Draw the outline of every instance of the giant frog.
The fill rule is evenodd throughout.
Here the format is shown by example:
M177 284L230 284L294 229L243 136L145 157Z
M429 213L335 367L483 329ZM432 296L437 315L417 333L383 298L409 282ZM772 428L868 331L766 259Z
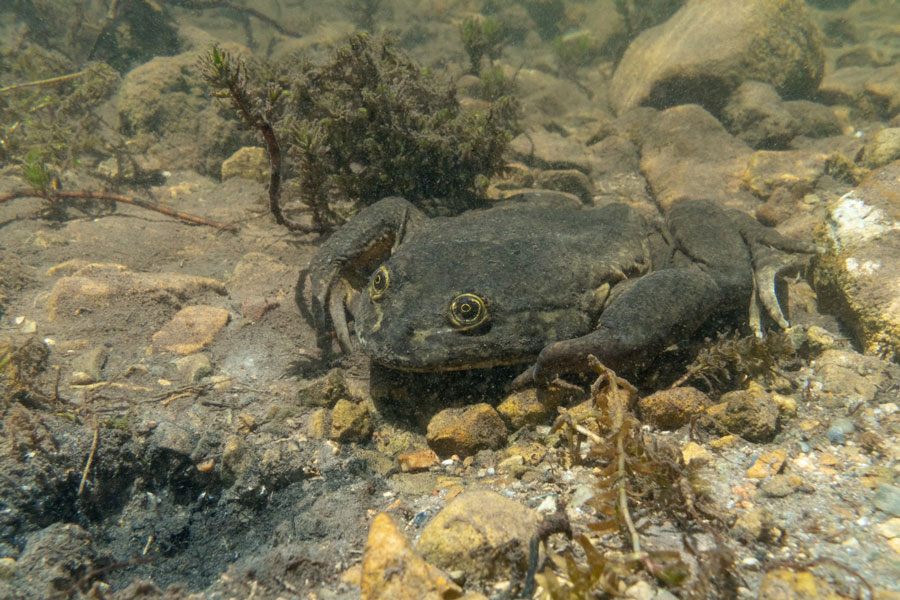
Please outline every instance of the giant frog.
M516 201L451 217L428 218L404 198L388 197L360 211L322 245L298 284L297 298L320 332L319 345L329 349L335 337L345 353L353 348L348 310L359 348L375 362L395 370L432 372L521 364L528 366L514 385L543 384L562 374L587 371L589 354L613 369L631 370L652 360L667 347L687 337L714 316L738 309L748 310L757 324L766 313L781 327L788 326L775 294L776 275L797 256L815 250L811 244L784 237L742 212L726 210L708 201L678 201L662 219L643 219L627 204L615 203L593 208L572 205L536 192Z

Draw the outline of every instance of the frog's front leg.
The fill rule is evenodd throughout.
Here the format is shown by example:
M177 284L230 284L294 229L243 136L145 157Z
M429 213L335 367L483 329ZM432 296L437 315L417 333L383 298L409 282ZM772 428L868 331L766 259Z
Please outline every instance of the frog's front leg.
M720 291L714 279L697 267L667 269L651 273L635 281L603 311L598 328L582 337L551 343L542 350L535 364L514 380L513 387L518 388L532 383L544 385L560 374L588 371L588 355L594 355L605 365L615 370L640 366L656 356L667 347L689 335L700 326L719 305Z
M316 329L320 350L331 350L332 332L344 353L351 350L350 334L346 316L350 301L357 291L364 286L370 272L391 253L396 246L427 217L407 200L397 197L388 197L364 208L323 243L306 270L302 272L296 288L296 301L300 309Z

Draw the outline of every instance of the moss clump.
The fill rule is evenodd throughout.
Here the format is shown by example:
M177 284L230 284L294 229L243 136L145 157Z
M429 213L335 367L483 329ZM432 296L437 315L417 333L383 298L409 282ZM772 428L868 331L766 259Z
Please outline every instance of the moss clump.
M322 230L340 223L343 217L335 208L344 200L356 205L372 203L388 195L401 195L428 210L436 208L429 201L441 197L441 209L460 210L478 205L481 187L503 166L503 158L514 124L515 102L506 96L495 101L485 111L462 111L454 88L398 51L390 40L355 33L321 65L299 57L276 64L259 61L251 63L215 48L201 62L202 75L221 97L228 99L243 119L257 129L265 139L274 167L269 196L280 180L282 154L293 160L283 167L285 176L296 181L300 198L312 211L313 229Z

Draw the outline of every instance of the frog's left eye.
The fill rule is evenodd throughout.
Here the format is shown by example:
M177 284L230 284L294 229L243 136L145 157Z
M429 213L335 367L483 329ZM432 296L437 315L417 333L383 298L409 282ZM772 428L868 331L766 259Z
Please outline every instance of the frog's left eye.
M451 322L457 329L464 330L471 329L480 325L486 321L488 317L488 313L486 305L482 298L472 293L465 293L455 297L451 303L449 317Z
M369 295L372 300L376 300L383 296L389 286L389 273L385 266L382 265L376 270L371 279L369 287Z

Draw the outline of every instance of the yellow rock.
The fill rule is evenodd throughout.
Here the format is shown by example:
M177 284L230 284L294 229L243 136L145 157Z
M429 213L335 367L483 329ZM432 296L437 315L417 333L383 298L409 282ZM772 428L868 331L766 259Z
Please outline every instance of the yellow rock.
M836 600L840 597L827 582L817 577L811 571L801 571L797 572L786 569L775 569L766 573L761 585L758 596L759 600Z
M711 447L718 450L723 449L727 449L736 446L738 441L738 437L734 435L729 434L712 441L710 444Z
M240 177L264 183L268 180L271 169L271 165L264 149L257 147L242 147L223 162L221 168L221 177L223 181L233 177Z
M452 600L462 596L462 591L444 572L428 563L414 551L391 517L384 513L379 513L373 520L365 546L360 579L360 600Z
M775 449L777 450L761 455L756 461L748 470L746 476L750 478L762 479L776 474L780 472L787 457L787 452L783 449Z
M462 493L450 503L423 528L417 547L422 556L436 565L448 569L460 569L471 579L486 580L500 576L506 576L514 566L522 569L526 567L529 543L537 525L537 517L534 512L518 502L492 491L473 491Z
M331 416L331 427L330 438L338 442L358 442L367 440L373 434L373 427L368 408L363 404L341 399L334 406Z
M688 423L695 414L701 411L708 402L708 397L702 392L692 387L686 386L672 389L661 390L641 399L638 404L642 419L654 426L663 429L676 429Z
M227 323L229 319L229 312L224 308L202 305L186 307L178 312L169 322L153 335L153 347L157 350L163 350L183 355L197 352L210 344L218 333Z
M529 389L510 394L496 409L513 429L540 424L546 421L555 411L555 403L543 401L536 389Z
M485 402L461 408L446 409L436 414L428 424L426 438L430 447L442 458L455 454L461 457L470 456L483 449L499 449L506 441L506 425L495 409Z
M690 464L690 462L694 460L705 461L709 461L711 458L711 454L705 448L694 442L688 442L682 450L682 454L685 464Z

